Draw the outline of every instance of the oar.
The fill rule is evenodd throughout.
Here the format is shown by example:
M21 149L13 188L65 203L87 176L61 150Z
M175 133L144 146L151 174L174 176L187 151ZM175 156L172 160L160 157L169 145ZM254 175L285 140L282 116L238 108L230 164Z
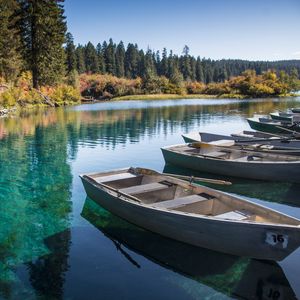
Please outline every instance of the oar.
M195 181L193 180L199 181L216 184L225 185L231 185L232 183L228 181L213 179L205 178L190 176L180 175L167 173L163 173L161 174L165 175L181 179L188 180L191 182Z

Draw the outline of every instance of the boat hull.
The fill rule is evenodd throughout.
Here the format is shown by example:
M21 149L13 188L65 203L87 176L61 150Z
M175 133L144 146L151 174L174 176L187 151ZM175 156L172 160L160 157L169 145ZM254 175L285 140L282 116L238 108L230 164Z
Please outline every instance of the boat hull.
M270 113L271 118L274 120L284 121L288 122L292 122L293 118L292 116L281 115L279 114L274 113Z
M275 260L279 261L283 259L292 252L299 247L300 241L299 228L284 226L261 224L249 224L224 220L218 220L210 218L202 218L198 216L182 213L176 213L164 210L157 209L127 199L119 195L115 191L97 186L87 179L82 176L82 181L87 194L91 199L110 212L136 225L166 237L192 245L230 254L249 257L259 259ZM288 243L285 248L281 245L271 245L268 239L269 234L280 235L288 237Z
M204 172L212 173L221 175L246 178L257 180L278 181L300 182L300 162L280 163L252 162L242 162L209 158L198 155L193 156L173 151L166 148L162 148L162 152L166 163L176 165L182 167Z
M288 127L284 127L287 125L282 125L279 121L278 124L263 122L258 121L250 119L247 119L249 126L253 129L259 131L277 134L286 134L294 132L292 131L300 132L300 127L298 126L291 127L292 125L291 123Z

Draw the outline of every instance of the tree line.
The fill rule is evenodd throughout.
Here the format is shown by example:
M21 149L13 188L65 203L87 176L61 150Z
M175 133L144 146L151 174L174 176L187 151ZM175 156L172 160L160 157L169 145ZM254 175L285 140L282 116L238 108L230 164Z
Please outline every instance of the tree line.
M295 89L295 80L299 78L300 68L300 60L294 60L269 62L263 61L229 60L214 60L191 56L189 46L184 46L182 53L178 55L165 48L160 52L151 49L143 50L133 43L124 44L123 42L115 43L112 39L99 43L95 46L90 42L85 45L75 45L72 34L67 32L67 25L64 13L64 0L0 0L0 105L8 106L43 103L61 105L78 102L81 96L80 91L85 93L90 90L89 83L99 88L94 92L101 97L107 95L111 96L141 93L169 93L178 94L202 92L207 94L223 88L220 84L217 88L211 84L215 83L222 84L250 69L254 71L256 75L251 78L262 75L272 69L276 74L276 83L282 84L282 88L270 88L275 91L269 94L275 95L279 90L288 92ZM230 87L230 93L240 90ZM261 84L262 80L258 77L257 84ZM264 92L269 89L263 88Z
M117 44L112 39L99 43L95 46L90 42L85 45L81 45L75 46L72 35L68 32L66 45L67 61L68 71L76 70L80 74L84 73L103 74L110 74L117 77L125 77L130 79L134 79L138 77L145 79L155 76L164 76L169 79L187 81L197 81L205 83L218 82L222 82L240 74L249 69L254 70L258 75L270 69L276 70L279 75L279 71L284 71L289 74L294 73L300 74L300 61L296 60L276 61L272 62L266 61L253 61L229 59L215 60L191 56L189 47L185 45L181 55L174 54L172 50L168 51L165 47L162 52L149 49L145 51L139 48L137 44L129 43L126 47L122 41Z

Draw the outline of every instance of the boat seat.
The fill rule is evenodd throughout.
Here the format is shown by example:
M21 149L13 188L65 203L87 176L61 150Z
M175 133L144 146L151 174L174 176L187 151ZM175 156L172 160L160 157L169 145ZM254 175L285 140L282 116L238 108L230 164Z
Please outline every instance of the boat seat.
M233 146L235 144L234 140L230 140L222 139L220 140L218 140L214 141L208 143L210 144L220 146Z
M119 191L123 193L128 194L134 195L139 194L156 191L163 190L169 188L169 186L168 185L157 182L153 182L155 183L151 183L133 186L121 189Z
M184 196L186 197L181 197L170 200L165 201L157 202L154 204L153 205L154 207L159 208L172 209L180 207L188 204L192 204L201 201L209 200L199 195L197 195L193 194L195 195Z
M204 155L206 156L220 158L226 157L228 153L226 152L216 151L212 151L214 152L209 152L205 154Z
M237 211L231 211L221 214L213 216L216 218L231 220L235 220L240 221L248 219L252 214L247 212L241 211Z
M249 155L250 156L244 156L239 158L233 159L232 160L232 161L241 162L246 162L257 161L261 161L262 159L262 157Z
M126 173L111 174L111 175L96 177L93 179L97 182L100 183L112 181L123 179L127 179L130 178L135 177L137 176L131 173L125 172Z

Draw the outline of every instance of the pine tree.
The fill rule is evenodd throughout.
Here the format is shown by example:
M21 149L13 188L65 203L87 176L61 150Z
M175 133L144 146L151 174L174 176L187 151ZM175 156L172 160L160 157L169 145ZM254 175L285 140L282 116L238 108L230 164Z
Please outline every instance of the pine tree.
M186 44L183 49L183 55L180 59L180 64L181 68L180 68L182 73L185 80L191 80L192 78L192 73L190 61L189 48Z
M99 68L97 52L94 46L90 41L85 47L84 55L85 61L86 71L88 72L97 73L99 72Z
M20 33L17 28L16 23L18 19L16 13L18 6L17 1L13 0L0 0L0 76L4 77L6 81L11 81L15 79L19 74L22 65L22 61L21 56L18 50L21 45Z
M99 72L102 74L106 73L105 72L105 64L103 54L103 49L101 45L101 43L98 43L96 47L97 56L98 58Z
M66 59L67 67L67 72L70 73L75 70L77 69L76 55L75 50L76 49L74 43L73 37L71 33L67 33L66 38L66 45L65 52L66 50L66 55L67 61Z
M202 66L200 57L198 55L196 62L196 80L200 82L204 82L203 66L202 68Z
M139 57L140 57L137 45L136 45L129 43L127 49L125 53L125 73L126 77L131 78L136 78L139 74L139 63L140 65Z
M121 41L118 45L116 49L115 59L116 65L116 76L119 77L124 77L125 75L125 69L124 65L125 61L125 50L123 42Z
M116 46L113 41L114 40L110 39L108 45L105 50L104 54L104 58L106 67L106 72L113 75L116 75L116 63L115 56Z
M33 87L37 88L42 85L53 85L59 82L65 74L65 54L63 46L65 41L66 25L64 14L63 4L64 0L19 0L21 8L21 15L20 25L24 47L24 54L28 67L32 71L33 81Z
M144 78L150 78L156 76L156 71L155 62L154 60L152 51L148 48L147 52L146 53L144 58L143 75Z
M190 61L191 77L189 78L193 81L197 80L196 79L196 60L193 56L192 58L191 56Z
M86 72L85 59L84 49L82 45L78 45L78 46L75 51L76 56L77 68L78 73L81 74Z
M160 64L160 70L159 74L163 76L167 76L168 74L168 64L167 49L165 48L163 48L162 54L162 58Z

